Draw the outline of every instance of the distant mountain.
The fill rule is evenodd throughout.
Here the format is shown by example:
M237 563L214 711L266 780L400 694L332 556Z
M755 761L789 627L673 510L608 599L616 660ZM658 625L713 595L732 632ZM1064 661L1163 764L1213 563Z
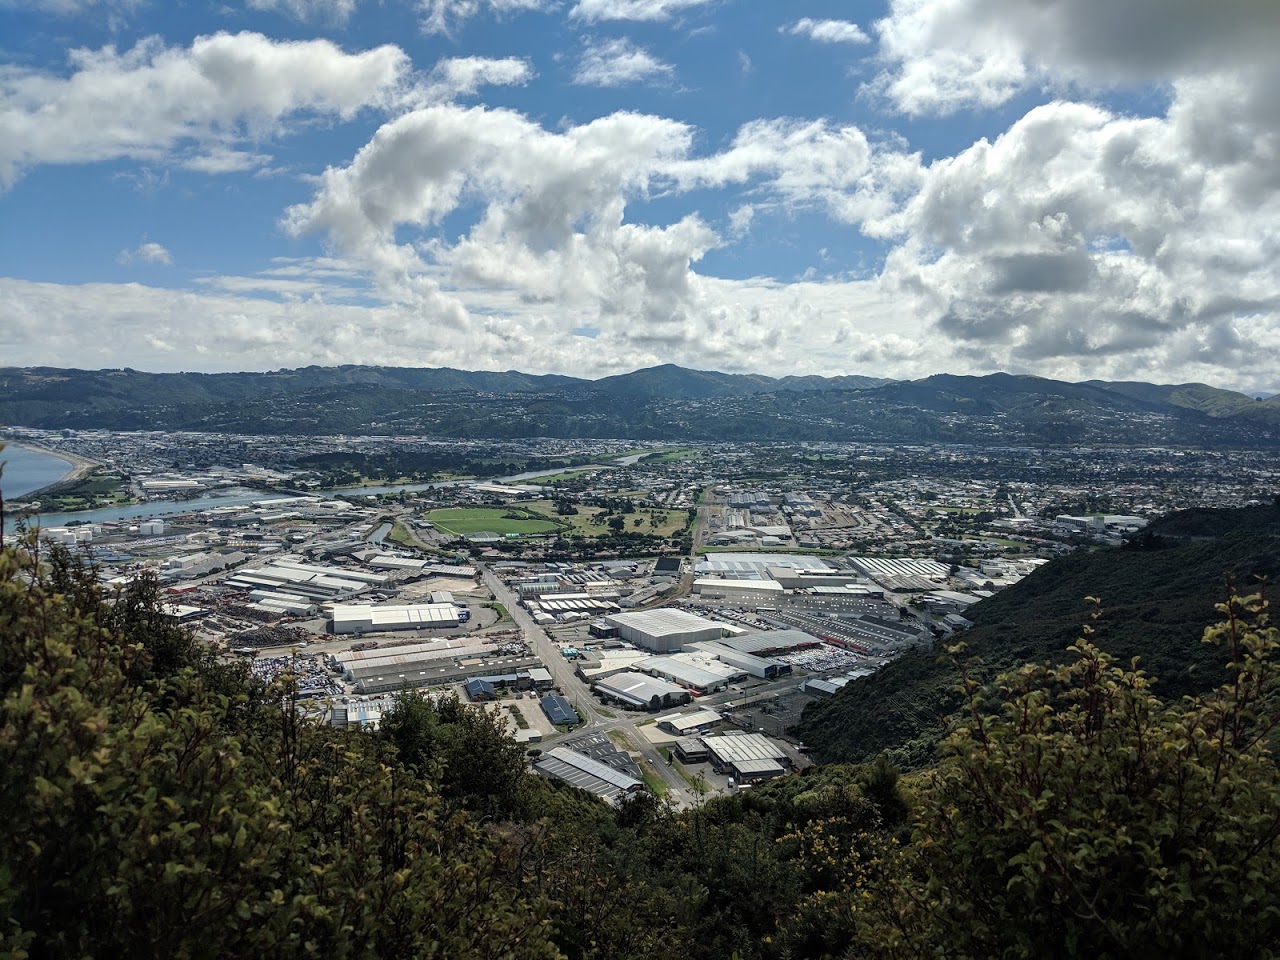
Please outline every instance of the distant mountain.
M590 389L613 396L642 397L673 399L700 399L749 395L776 392L780 390L819 391L838 389L867 389L881 386L892 381L880 378L853 376L830 378L814 376L790 376L780 379L755 374L733 374L685 369L672 363L596 380Z
M146 373L129 369L86 371L53 368L0 368L0 423L49 428L161 429L274 434L388 433L463 438L549 437L586 438L624 437L670 441L729 440L788 440L935 443L1172 445L1280 449L1280 401L1262 401L1200 385L1072 383L1002 373L982 377L937 375L911 382L865 377L769 376L692 370L670 364L594 380L552 375L376 366L309 367L263 373Z
M1208 539L1173 541L1163 536L1191 530L1203 535L1208 529L1202 512L1184 512L1152 526L1161 535L1145 549L1123 548L1078 552L1053 560L1017 584L969 608L964 615L976 625L962 636L965 658L979 658L970 675L989 677L1027 662L1061 661L1091 615L1088 596L1100 597L1104 616L1098 625L1098 646L1125 662L1139 656L1139 666L1158 679L1156 691L1167 700L1205 691L1224 681L1227 652L1200 642L1204 627L1220 619L1214 605L1224 600L1229 579L1241 593L1254 590L1259 575L1273 580L1280 572L1280 536L1257 532L1280 530L1280 508L1268 506L1213 512L1226 533ZM853 681L832 699L807 706L797 730L817 762L870 760L886 750L911 767L930 762L945 719L960 706L958 667L938 644L938 648L901 657L870 676Z

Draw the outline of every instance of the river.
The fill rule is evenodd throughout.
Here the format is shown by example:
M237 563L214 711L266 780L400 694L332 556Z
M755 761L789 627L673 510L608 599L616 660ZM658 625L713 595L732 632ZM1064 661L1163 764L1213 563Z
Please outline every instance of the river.
M0 477L0 491L6 501L17 501L27 494L60 481L72 471L73 467L70 462L45 452L18 445L10 441L5 441L5 448L0 453L0 461L4 462L3 473Z

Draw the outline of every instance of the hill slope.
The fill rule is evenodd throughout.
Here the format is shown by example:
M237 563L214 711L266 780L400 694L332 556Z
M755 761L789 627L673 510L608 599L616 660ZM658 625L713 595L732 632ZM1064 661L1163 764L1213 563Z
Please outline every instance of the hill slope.
M1209 689L1222 681L1223 652L1200 643L1204 627L1219 619L1213 605L1223 601L1228 577L1240 592L1252 589L1257 575L1273 578L1280 574L1280 536L1234 532L1218 538L1155 549L1114 549L1075 553L1052 561L1018 584L970 608L966 615L976 625L964 635L965 655L983 660L977 671L984 676L1028 662L1061 659L1092 612L1085 598L1098 595L1104 604L1098 645L1123 661L1138 656L1140 667L1158 679L1157 692L1167 700ZM865 760L887 750L912 767L929 761L944 719L959 706L957 663L938 649L904 657L871 676L849 683L837 697L808 706L796 731L819 762ZM1280 522L1280 508L1264 508Z

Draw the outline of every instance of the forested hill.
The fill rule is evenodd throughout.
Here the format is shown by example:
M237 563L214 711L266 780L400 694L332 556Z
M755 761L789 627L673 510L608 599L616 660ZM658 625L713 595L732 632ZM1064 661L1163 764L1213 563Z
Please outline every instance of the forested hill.
M0 423L52 429L180 430L275 435L389 434L470 438L556 437L653 439L662 441L785 440L942 443L1031 444L1172 445L1280 449L1280 400L1262 400L1197 384L1169 387L1144 384L1069 383L1028 376L933 376L903 383L862 376L782 378L692 370L670 364L596 380L517 373L361 366L316 367L260 373L146 373L133 370L80 371L51 368L0 368Z
M976 625L958 638L966 645L961 659L980 658L972 670L982 677L1029 662L1064 659L1093 612L1087 597L1099 597L1103 616L1097 625L1099 646L1124 661L1138 656L1140 667L1159 680L1155 689L1166 699L1207 690L1223 682L1222 652L1200 642L1205 626L1219 619L1214 605L1224 601L1228 578L1240 593L1256 589L1258 575L1275 579L1280 573L1280 535L1235 531L1213 539L1186 541L1158 538L1148 550L1131 547L1081 551L1056 559L1017 584L973 606L965 614ZM938 645L931 651L904 656L871 676L850 682L836 697L809 705L797 730L815 759L824 762L866 760L886 751L906 767L930 763L945 720L960 705L958 662ZM1228 530L1242 517L1256 530L1280 519L1280 509L1268 507L1223 512ZM1190 519L1176 514L1151 528L1156 531L1181 529Z

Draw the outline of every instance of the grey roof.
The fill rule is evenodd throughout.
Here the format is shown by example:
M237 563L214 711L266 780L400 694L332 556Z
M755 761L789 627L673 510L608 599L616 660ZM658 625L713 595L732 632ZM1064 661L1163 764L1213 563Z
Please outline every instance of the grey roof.
M639 704L648 704L654 696L661 698L667 695L687 695L687 691L683 688L660 679L633 672L622 672L597 682L597 687L614 696Z
M723 646L742 653L757 654L761 651L772 650L783 650L820 644L819 638L800 630L786 629L771 631L755 631L719 641Z
M553 724L575 724L579 722L580 718L577 712L564 697L552 693L541 698L541 705L544 712Z
M674 609L660 609L651 611L614 614L606 618L611 624L629 627L653 636L660 636L685 633L692 631L710 629L723 630L723 625L682 610Z
M611 801L616 801L626 794L641 789L642 782L592 758L562 747L556 747L541 756L534 764L535 770L544 775L556 777Z
M707 748L723 762L738 766L744 761L767 760L776 761L785 760L787 755L781 748L761 734L740 734L738 735L708 736L703 738Z

